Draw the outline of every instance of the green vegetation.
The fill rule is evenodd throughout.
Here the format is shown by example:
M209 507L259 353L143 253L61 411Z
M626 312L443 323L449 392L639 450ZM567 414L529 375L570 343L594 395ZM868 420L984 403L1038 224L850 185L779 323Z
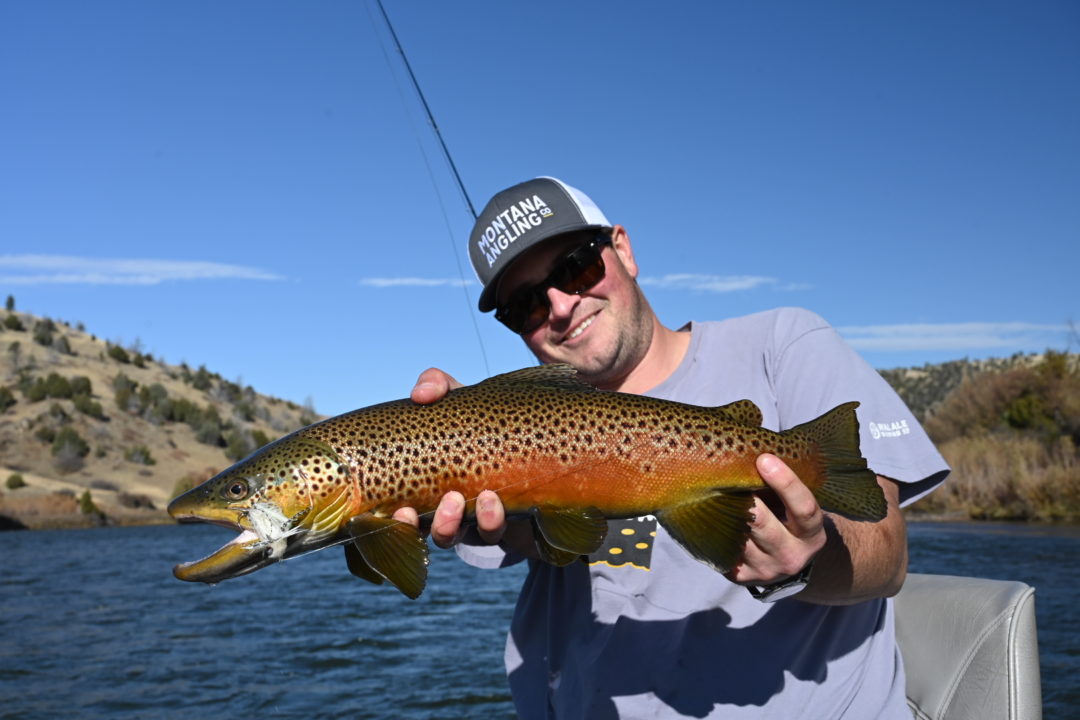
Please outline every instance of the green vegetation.
M69 426L64 426L56 434L52 446L52 454L57 467L62 472L74 472L82 467L83 459L88 455L90 450L89 446L78 433L75 429Z
M27 484L21 473L11 473L6 480L6 485L7 489L12 490L18 489L26 486Z
M128 352L121 346L108 344L107 355L111 358L123 364L131 364L131 358Z
M85 490L79 499L79 508L81 513L88 515L95 515L103 517L104 513L94 504L89 490Z
M127 461L144 465L155 465L156 461L152 456L150 450L144 445L138 445L124 452L124 456Z
M0 386L0 413L3 413L18 402L9 387L4 386Z
M6 309L9 313L15 310L15 299L13 295L9 294L7 297L5 307L6 305Z
M18 317L10 312L5 318L2 325L7 329L17 331L24 331L25 329Z

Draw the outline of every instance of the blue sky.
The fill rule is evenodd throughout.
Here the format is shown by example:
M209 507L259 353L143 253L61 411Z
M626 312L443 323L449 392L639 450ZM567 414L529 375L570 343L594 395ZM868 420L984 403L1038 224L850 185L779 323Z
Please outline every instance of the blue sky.
M538 175L555 175L584 190L631 235L650 299L665 324L729 317L783 305L805 306L824 315L877 368L1077 346L1070 323L1080 321L1080 6L1073 2L696 2L384 2L477 209L504 186ZM100 337L140 347L172 363L187 362L330 414L405 395L421 369L441 365L466 382L533 362L516 338L475 308L478 289L463 249L472 221L373 2L192 2L7 0L0 4L0 294L14 293L19 309L86 325Z

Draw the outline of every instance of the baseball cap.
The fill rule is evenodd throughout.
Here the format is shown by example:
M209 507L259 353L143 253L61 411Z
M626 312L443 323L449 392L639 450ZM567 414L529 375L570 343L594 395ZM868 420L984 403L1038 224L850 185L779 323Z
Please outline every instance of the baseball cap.
M494 195L480 214L469 238L469 254L474 270L483 286L479 301L479 311L487 312L495 308L495 294L500 276L511 263L525 251L551 237L578 230L608 228L611 224L593 201L582 192L555 178L539 177L515 185Z

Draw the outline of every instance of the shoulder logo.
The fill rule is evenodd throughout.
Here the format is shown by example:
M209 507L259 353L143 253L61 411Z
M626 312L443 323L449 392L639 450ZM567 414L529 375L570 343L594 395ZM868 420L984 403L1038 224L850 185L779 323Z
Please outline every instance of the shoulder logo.
M901 419L896 421L875 423L870 421L868 428L872 438L876 440L884 438L889 438L898 437L910 434L910 428L906 420Z

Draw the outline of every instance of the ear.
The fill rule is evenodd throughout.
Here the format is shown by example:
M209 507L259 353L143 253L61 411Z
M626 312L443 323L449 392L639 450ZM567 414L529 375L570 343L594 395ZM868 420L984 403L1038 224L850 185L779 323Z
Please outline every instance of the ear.
M636 279L638 275L638 268L633 253L629 237L624 226L614 224L612 232L612 246L628 275L632 278Z

